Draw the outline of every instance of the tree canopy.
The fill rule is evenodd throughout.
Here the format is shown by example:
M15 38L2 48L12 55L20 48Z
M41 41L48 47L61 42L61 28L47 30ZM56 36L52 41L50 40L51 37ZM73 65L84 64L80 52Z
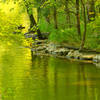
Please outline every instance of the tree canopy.
M13 33L13 32L19 28L16 28L22 24L26 29L27 26L26 33L27 31L32 32L37 32L38 37L39 39L43 39L42 33L50 33L48 37L48 40L55 43L65 43L69 45L78 46L82 49L84 48L99 49L100 47L100 43L99 45L100 39L99 31L100 23L100 1L98 0L10 0L12 1L6 0L1 0L0 5L1 5L0 10L0 29L2 34L8 33L6 34ZM27 24L23 23L23 21L27 20ZM8 9L6 9L7 5L9 5ZM27 16L27 17L25 20L24 17Z

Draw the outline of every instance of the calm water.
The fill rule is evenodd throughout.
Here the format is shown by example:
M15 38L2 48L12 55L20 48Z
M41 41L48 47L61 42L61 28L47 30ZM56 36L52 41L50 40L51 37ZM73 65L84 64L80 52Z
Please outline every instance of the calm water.
M0 44L0 100L100 100L100 69L95 66L96 65L82 63L69 61L65 59L62 59L51 57L31 56L31 52L29 49L20 47L21 46L17 45L12 46L10 43L4 45Z

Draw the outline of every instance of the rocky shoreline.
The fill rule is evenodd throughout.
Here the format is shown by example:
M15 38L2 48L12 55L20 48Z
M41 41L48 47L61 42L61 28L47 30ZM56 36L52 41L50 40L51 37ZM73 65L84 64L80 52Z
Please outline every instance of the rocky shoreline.
M46 40L40 40L32 44L31 51L35 52L36 54L45 55L51 55L62 58L71 59L82 60L80 61L84 60L82 61L87 61L88 62L89 61L93 63L100 63L100 54L98 53L84 52L80 52L80 51L76 49L68 48L65 46L52 43L51 43Z

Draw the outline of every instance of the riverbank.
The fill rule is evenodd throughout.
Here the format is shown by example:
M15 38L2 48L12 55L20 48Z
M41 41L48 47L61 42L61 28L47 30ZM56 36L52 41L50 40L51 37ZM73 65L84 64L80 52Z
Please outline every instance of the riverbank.
M65 45L61 44L60 46L60 44L56 44L49 42L46 40L39 40L37 41L31 45L31 50L37 54L43 55L47 55L51 56L50 55L62 58L70 59L83 61L88 62L95 63L99 63L100 61L100 52L89 50L87 50L79 51L78 48L74 47L72 47Z

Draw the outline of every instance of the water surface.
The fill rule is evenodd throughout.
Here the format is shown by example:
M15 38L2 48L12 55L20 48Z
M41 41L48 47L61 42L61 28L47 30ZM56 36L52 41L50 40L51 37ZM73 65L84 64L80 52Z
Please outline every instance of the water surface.
M22 48L22 47L16 44L13 45L9 44L4 44L6 45L0 44L0 100L100 100L100 69L95 66L96 65L83 63L69 61L65 59L61 59L53 57L36 56L32 56L32 54L30 50L26 48Z

